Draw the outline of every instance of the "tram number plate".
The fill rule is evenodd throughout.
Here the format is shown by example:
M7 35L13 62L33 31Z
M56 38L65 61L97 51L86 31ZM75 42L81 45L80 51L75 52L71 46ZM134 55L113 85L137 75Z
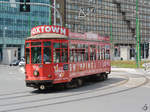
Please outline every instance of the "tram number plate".
M64 64L63 66L63 70L68 70L68 64Z

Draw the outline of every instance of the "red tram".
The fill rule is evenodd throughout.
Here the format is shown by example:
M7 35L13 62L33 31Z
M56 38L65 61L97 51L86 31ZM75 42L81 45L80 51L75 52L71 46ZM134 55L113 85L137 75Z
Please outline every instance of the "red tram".
M70 31L64 27L47 25L41 25L43 26L39 26L32 28L31 33L31 37L28 37L25 42L25 53L26 63L25 67L26 79L26 85L27 87L31 87L38 88L42 90L46 88L46 87L50 87L56 84L64 84L68 85L72 83L73 82L79 85L82 85L83 80L85 77L89 77L94 76L98 78L103 80L107 79L108 74L111 72L110 55L110 41L109 37L103 37L97 34L94 34L89 32L84 34L68 32Z

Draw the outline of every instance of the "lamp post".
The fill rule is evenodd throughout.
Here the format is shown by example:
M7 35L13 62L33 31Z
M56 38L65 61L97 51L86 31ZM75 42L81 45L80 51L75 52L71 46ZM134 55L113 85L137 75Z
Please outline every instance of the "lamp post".
M56 10L54 10L54 25L56 25ZM56 9L56 0L54 0L54 6Z
M136 67L139 68L140 62L140 35L139 24L138 11L138 0L136 0Z

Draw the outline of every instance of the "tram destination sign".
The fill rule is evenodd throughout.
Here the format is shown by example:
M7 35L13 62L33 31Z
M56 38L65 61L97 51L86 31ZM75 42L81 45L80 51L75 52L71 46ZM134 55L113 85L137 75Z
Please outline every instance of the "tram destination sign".
M69 29L59 26L51 25L40 25L42 26L33 27L31 31L31 36L33 36L39 34L49 33L50 35L50 33L53 34L58 34L66 36L69 36Z

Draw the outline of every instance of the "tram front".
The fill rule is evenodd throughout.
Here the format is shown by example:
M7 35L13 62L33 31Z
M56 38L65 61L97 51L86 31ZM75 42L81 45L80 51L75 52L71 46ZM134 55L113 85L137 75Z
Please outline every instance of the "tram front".
M29 87L40 88L38 89L43 90L47 87L49 87L53 86L53 84L61 83L69 81L68 74L69 76L68 69L68 39L67 41L68 33L68 29L66 29L62 27L57 26L43 25L45 26L40 26L34 27L31 31L31 36L30 38L29 36L25 42L25 51L26 63L25 67L26 81L26 86Z

